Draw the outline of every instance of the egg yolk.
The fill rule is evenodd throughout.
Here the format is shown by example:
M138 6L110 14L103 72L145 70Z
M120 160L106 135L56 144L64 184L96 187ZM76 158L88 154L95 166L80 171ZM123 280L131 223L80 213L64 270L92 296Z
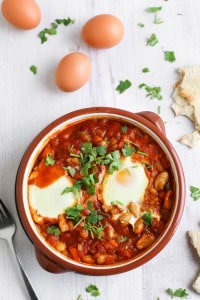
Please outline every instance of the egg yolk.
M116 177L117 182L123 185L129 184L133 182L133 177L129 170L126 168L124 168L117 172Z

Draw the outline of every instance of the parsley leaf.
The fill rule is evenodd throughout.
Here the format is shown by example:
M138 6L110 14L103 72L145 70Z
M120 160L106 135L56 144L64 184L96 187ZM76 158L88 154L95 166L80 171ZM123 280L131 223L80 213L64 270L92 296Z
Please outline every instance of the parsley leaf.
M61 195L63 195L63 194L72 192L77 199L79 197L79 193L81 189L82 185L83 184L79 181L76 181L74 185L70 187L67 187L62 191Z
M97 215L97 210L92 210L91 212L86 219L89 223L94 224L98 223L99 221L103 219L103 216L98 214Z
M96 285L90 284L86 289L85 288L86 292L91 294L91 296L96 297L100 295L99 289L98 289Z
M134 152L136 152L135 148L131 146L130 147L128 142L127 141L124 145L123 149L122 147L122 152L125 157L131 156Z
M56 35L57 33L57 29L58 25L63 24L64 26L68 26L69 24L73 24L74 22L75 21L69 18L67 19L56 19L55 22L51 23L51 27L47 28L46 28L43 30L39 32L38 37L40 38L41 42L41 44L45 43L47 40L47 36L45 35Z
M126 90L131 87L132 83L128 80L122 81L120 79L118 86L117 85L116 89L120 94L124 92Z
M143 23L138 23L138 25L141 29L142 28L145 26Z
M153 221L152 217L152 213L150 212L148 212L143 215L143 220L145 225L148 226L152 224L152 219Z
M176 60L175 55L173 51L164 51L164 57L166 61L170 62L174 62Z
M158 7L149 7L147 8L147 12L151 12L152 13L156 12L161 11L162 7L162 6Z
M37 74L37 67L35 65L31 65L29 69L30 69L30 70L34 75Z
M157 17L157 15L156 15L154 20L154 24L159 24L163 23L163 20L162 19Z
M200 198L200 188L194 186L190 186L191 197L196 201L197 200Z
M51 154L48 153L45 159L44 160L44 164L47 166L53 166L55 163L55 161L51 155Z
M63 167L63 169L68 171L71 176L74 177L75 173L75 168L74 168L70 166L66 166L68 167Z
M46 231L47 231L47 233L55 236L59 236L61 232L58 226L54 225L52 225L48 227Z
M121 131L124 133L127 133L127 126L126 125L122 125L121 127Z
M178 297L184 299L186 299L188 295L187 291L186 290L181 288L177 289L174 291L170 288L169 288L166 290L167 292L171 297L171 298Z
M153 46L155 46L158 42L158 40L156 34L152 33L151 35L147 40L147 41L146 45Z
M84 209L82 205L79 203L75 206L66 208L65 212L66 214L66 218L69 219L71 219L76 225L79 222L82 217L81 215L81 211Z
M161 88L159 87L151 87L147 85L144 83L140 84L139 87L140 89L143 88L147 91L146 97L150 97L150 99L158 98L156 99L161 100L162 100L162 95L160 94L161 90Z
M147 68L143 68L142 71L144 73L150 72L149 68L145 67Z
M81 295L82 294L79 294L76 300L83 300L83 299Z

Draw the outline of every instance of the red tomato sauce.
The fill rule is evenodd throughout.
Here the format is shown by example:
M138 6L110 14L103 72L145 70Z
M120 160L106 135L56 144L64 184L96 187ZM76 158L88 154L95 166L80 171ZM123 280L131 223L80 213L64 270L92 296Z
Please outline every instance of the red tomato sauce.
M173 206L175 194L175 186L169 161L160 146L146 133L131 124L126 124L114 119L104 118L99 118L80 122L53 135L38 157L29 179L29 184L34 184L40 187L47 186L65 174L71 178L77 193L75 196L79 195L76 206L67 209L56 218L41 217L30 207L33 218L40 233L51 246L69 258L82 263L102 265L112 264L130 259L134 257L151 246L162 233L170 217ZM138 205L131 201L125 209L118 203L106 205L102 196L103 182L106 173L112 174L120 168L117 164L129 155L132 162L139 163L143 165L148 180L148 184L138 210ZM119 155L119 159L115 158L113 165L109 159ZM131 223L132 216L136 222Z

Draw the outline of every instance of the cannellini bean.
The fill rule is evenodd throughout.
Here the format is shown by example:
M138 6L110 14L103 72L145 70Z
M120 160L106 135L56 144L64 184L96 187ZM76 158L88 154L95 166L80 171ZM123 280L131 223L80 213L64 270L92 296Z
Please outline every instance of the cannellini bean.
M152 234L148 233L144 233L140 238L137 243L136 246L139 250L140 248L140 250L145 248L149 246L155 241L155 237Z
M58 251L63 252L66 248L66 246L64 242L59 241L55 246L55 247Z
M133 215L129 212L122 214L119 219L123 226L124 226L128 225L130 220L132 216Z
M92 264L96 262L95 261L93 257L89 255L86 255L82 257L82 261L86 263Z
M58 216L58 224L61 231L61 232L65 232L69 230L69 228L66 218L64 214L62 214Z
M100 264L104 264L106 259L106 256L104 255L99 255L101 256L97 257L97 263Z
M115 234L114 228L110 225L105 228L106 236L110 239L114 238Z
M142 218L139 218L135 223L133 228L133 232L138 235L142 233L143 232L145 227L144 222Z
M39 214L38 214L36 210L33 210L32 215L33 219L37 224L41 225L45 222L44 221L43 217Z
M169 173L165 171L163 172L161 172L156 178L154 182L154 187L157 189L155 190L162 191L167 183L168 183L169 179Z
M133 217L138 217L139 211L138 205L134 202L130 202L128 206L128 210L135 216Z

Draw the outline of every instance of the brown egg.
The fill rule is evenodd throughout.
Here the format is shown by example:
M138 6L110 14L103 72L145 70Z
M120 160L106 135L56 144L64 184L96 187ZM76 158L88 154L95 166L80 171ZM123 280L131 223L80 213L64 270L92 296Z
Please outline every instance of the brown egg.
M103 14L95 16L86 22L82 29L82 37L83 39L89 46L100 49L101 48L109 48L114 46L120 42L123 37L124 33L124 26L122 22L116 17L110 14Z
M36 27L40 22L41 18L41 14L40 9L36 2L33 0L3 0L1 6L2 13L5 19L12 25L18 28L27 30L28 29L32 29Z
M67 55L61 60L56 69L55 76L55 80L57 87L66 92L71 92L76 90L83 86L89 79L91 74L91 71L92 67L90 59L84 54L79 52L74 52Z

